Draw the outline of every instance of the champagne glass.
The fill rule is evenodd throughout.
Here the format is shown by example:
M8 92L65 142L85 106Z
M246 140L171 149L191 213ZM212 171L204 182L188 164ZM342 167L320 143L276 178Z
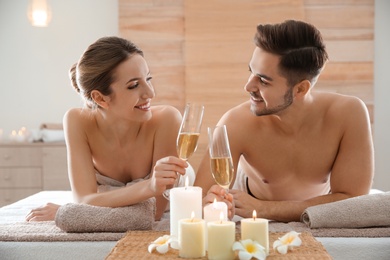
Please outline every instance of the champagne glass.
M180 158L187 161L190 156L194 153L197 147L198 141L200 134L201 127L204 111L204 106L200 104L192 103L185 104L186 105L181 125L179 131L176 144L178 156ZM170 189L167 189L162 195L169 201L169 195ZM178 186L177 185L182 177L179 175L174 186Z
M209 143L210 163L212 175L216 183L220 186L225 189L228 194L230 184L231 184L234 174L234 170L233 165L228 138L226 125L220 125L222 126L209 127L208 129Z

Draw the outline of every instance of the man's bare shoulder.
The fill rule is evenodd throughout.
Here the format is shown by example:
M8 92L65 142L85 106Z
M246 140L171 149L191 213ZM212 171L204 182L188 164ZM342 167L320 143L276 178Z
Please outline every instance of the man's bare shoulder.
M363 101L359 98L354 96L345 95L336 93L324 92L315 92L313 95L315 102L318 102L318 104L329 112L333 114L337 114L341 116L346 116L350 117L352 112L355 114L363 114L367 112L367 108Z
M346 95L337 93L329 92L323 92L319 91L313 93L313 97L317 100L321 102L324 102L329 105L336 106L346 107L351 106L356 106L362 105L364 104L361 99L355 96Z
M249 101L242 103L230 109L226 112L224 114L221 118L220 123L228 124L231 123L237 124L237 122L246 122L248 121L248 117L251 118L255 119L257 117L253 115L253 114L250 109L250 101Z

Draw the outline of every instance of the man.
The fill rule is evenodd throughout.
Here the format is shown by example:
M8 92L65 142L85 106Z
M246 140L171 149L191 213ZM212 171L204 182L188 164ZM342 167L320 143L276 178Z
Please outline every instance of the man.
M250 94L250 100L233 108L223 115L218 124L226 124L236 176L234 187L244 187L240 190L231 189L227 197L222 188L216 186L210 171L209 154L205 156L199 168L194 186L202 186L204 193L204 203L211 203L215 197L224 197L230 208L230 218L234 213L243 217L252 217L253 210L257 210L257 216L278 221L299 221L304 210L310 206L341 200L369 193L374 173L374 164L373 147L369 117L365 104L358 98L334 93L314 92L313 88L328 58L320 32L312 25L299 21L288 20L280 24L258 25L255 40L256 47L249 64L250 75L244 89Z

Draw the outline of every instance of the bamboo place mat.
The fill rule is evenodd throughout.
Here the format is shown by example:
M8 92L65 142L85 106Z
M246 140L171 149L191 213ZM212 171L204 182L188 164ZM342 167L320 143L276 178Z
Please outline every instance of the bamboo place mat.
M177 250L170 248L166 254L160 254L155 250L150 254L147 249L149 244L161 236L168 234L168 232L154 231L129 231L114 247L106 258L106 260L129 259L178 259L180 258ZM274 241L285 234L280 232L274 233L270 232L269 237L270 252L266 259L310 260L312 259L319 260L327 260L332 259L321 243L316 240L309 232L304 232L299 235L302 240L302 245L293 249L286 254L282 255L273 250L272 246ZM235 240L240 241L240 235L238 232ZM207 252L205 257L196 259L207 259Z

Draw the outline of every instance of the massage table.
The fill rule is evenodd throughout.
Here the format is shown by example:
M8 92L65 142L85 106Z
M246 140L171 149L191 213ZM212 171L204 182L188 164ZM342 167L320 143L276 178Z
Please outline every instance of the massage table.
M23 223L25 217L31 209L45 204L49 202L60 204L64 204L72 201L72 196L70 191L43 191L11 204L0 208L0 230L0 248L0 259L54 259L58 260L65 259L81 259L85 260L92 259L105 259L117 242L124 234L118 233L116 239L114 235L110 240L94 241L36 241L29 239L26 241L4 241L2 235L6 226L11 225L19 225L16 223ZM377 237L373 238L359 237L316 237L317 240L322 243L329 254L336 260L361 259L390 260L390 237ZM95 239L98 239L99 234L96 234ZM21 229L20 236L24 236Z

